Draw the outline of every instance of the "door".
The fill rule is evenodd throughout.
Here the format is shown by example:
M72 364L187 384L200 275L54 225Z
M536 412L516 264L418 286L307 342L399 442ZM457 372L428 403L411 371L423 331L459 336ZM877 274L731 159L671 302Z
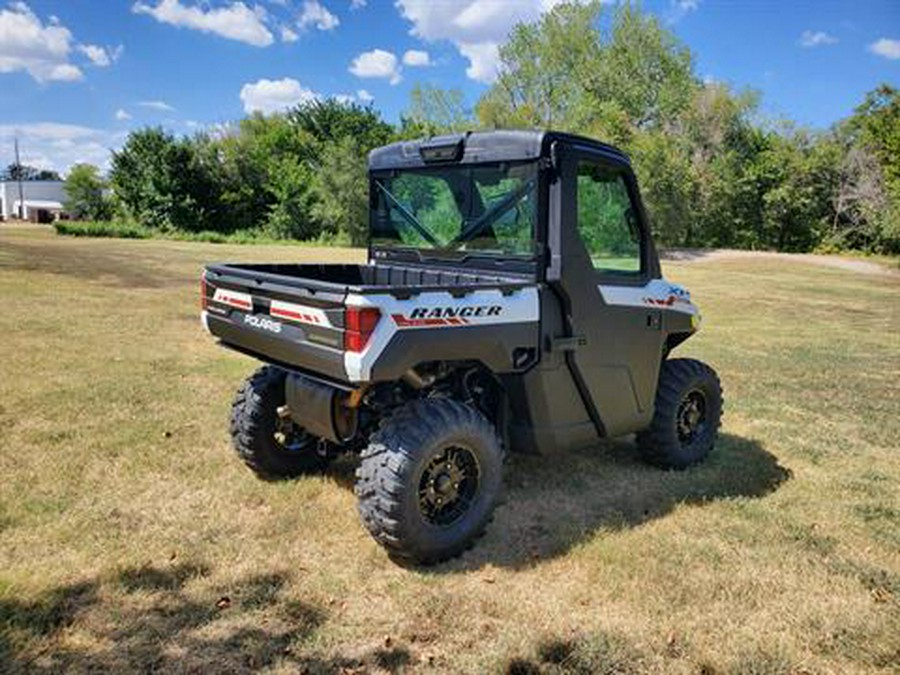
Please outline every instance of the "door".
M553 188L560 191L557 203L558 217L551 219L551 227L559 227L559 243L562 255L557 287L569 318L572 339L563 342L563 348L570 350L569 362L595 423L599 420L605 433L612 437L646 427L651 419L663 344L660 310L644 303L643 289L658 272L633 175L629 166L616 158L597 151L570 149L559 154L561 175Z

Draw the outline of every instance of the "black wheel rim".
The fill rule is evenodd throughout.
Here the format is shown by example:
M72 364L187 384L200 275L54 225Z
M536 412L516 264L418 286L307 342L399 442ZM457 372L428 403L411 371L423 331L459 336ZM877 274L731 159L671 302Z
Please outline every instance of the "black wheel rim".
M274 440L281 450L292 453L303 451L308 448L311 437L304 429L294 424L290 418L277 415L275 423Z
M449 526L459 520L471 506L478 492L480 473L479 466L474 454L469 449L459 446L449 446L436 453L427 464L420 480L418 494L419 509L426 522L441 527Z
M707 402L705 394L699 388L688 392L680 402L676 417L677 432L680 443L684 446L690 446L705 433L707 425Z

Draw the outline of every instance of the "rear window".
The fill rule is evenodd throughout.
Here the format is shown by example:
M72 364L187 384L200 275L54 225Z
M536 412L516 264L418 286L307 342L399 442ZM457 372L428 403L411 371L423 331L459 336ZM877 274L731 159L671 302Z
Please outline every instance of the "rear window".
M535 250L534 237L536 215L537 173L534 163L520 164L505 163L496 165L454 166L405 170L374 178L372 188L375 207L372 243L379 246L458 251L494 252L509 255L532 256Z

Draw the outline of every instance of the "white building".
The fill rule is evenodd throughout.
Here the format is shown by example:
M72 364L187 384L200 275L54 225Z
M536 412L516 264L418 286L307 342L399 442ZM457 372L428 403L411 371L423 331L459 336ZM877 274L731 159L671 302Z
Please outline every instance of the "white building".
M36 222L49 222L57 217L63 210L63 205L66 200L63 181L48 181L25 181L21 183L24 200L24 219ZM8 220L19 216L20 196L18 181L0 181L0 220Z

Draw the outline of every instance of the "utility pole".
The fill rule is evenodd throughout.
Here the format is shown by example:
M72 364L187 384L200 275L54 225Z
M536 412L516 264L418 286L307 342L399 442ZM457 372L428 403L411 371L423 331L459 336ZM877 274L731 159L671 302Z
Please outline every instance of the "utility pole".
M15 159L18 183L19 201L19 211L18 216L20 220L24 220L24 201L23 174L19 153L18 137L16 136L14 140L15 148Z

